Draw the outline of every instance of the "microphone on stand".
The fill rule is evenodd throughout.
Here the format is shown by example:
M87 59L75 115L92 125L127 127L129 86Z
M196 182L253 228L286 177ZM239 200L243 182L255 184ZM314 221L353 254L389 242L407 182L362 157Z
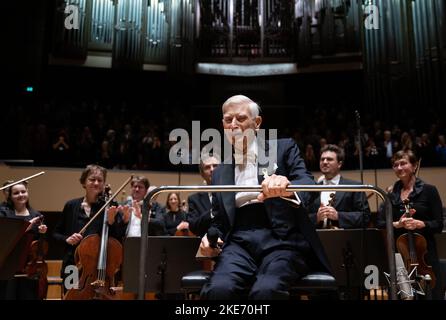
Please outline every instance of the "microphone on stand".
M399 292L398 293L400 296L402 300L413 300L414 296L410 278L407 271L400 253L396 253L395 255L396 263L396 276L397 284Z

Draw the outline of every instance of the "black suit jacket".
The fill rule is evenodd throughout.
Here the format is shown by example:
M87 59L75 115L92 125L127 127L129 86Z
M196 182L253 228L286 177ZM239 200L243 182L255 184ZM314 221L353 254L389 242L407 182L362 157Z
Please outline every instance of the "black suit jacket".
M286 241L294 233L299 231L303 235L310 245L318 261L313 262L319 262L317 268L321 270L330 271L330 267L323 248L314 227L309 218L306 209L302 206L299 207L293 206L291 202L280 198L274 198L265 200L264 204L273 233L279 238ZM277 168L274 174L279 175L286 176L292 185L308 185L315 184L312 175L306 170L304 162L300 155L297 145L290 139L281 139L277 141ZM214 193L213 202L213 210L218 216L218 222L214 224L220 231L221 237L226 242L230 236L234 226L236 210L235 197L235 192ZM217 167L213 174L212 185L234 185L234 164L223 164ZM298 193L304 205L309 198L309 195L305 193ZM258 175L259 185L263 180L263 175ZM268 142L264 148L268 150ZM263 167L259 164L260 169Z
M338 211L339 223L339 227L344 229L355 228L362 228L364 220L366 228L368 224L371 216L369 205L365 193L361 192L350 192L336 191L334 203L334 208ZM310 214L310 218L315 225L317 220L317 212L320 206L320 192L319 195L312 203L309 208ZM341 185L358 185L362 183L356 181L345 179L341 176L339 183Z
M188 214L189 227L192 232L196 235L203 237L207 232L213 220L211 216L211 210L212 206L207 192L200 192L189 196L188 201L188 205L189 209Z

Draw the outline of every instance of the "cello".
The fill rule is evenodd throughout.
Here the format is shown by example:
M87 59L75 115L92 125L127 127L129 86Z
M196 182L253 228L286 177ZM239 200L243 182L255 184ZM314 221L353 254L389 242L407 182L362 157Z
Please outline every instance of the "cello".
M416 276L420 275L421 280L419 283L424 292L428 284L425 276L429 275L431 279L430 282L430 287L434 289L436 282L436 278L431 266L427 265L424 259L424 257L427 252L427 244L426 239L422 235L411 230L406 230L408 231L397 238L396 245L398 251L402 256L407 270L410 275L414 269ZM404 216L410 218L411 216L411 210L408 198L402 201L405 208Z
M48 242L44 238L44 234L39 233L39 239L35 240L31 243L28 261L25 267L25 272L28 278L38 281L38 298L43 300L47 297L48 283L47 277L48 271L48 267L45 258L48 252ZM39 225L43 224L44 215L39 216Z
M75 254L75 262L81 276L80 277L77 288L69 289L65 295L63 300L88 300L92 299L99 300L115 300L120 299L119 293L112 288L116 286L116 274L120 269L123 258L123 249L121 243L108 235L109 230L107 219L107 211L104 215L101 235L95 234L89 235L82 240L76 249ZM84 227L79 233L83 233L93 220L97 218L101 212L108 210L109 205L119 192L132 180L131 176L120 188L114 195L110 195L110 188L106 186L105 199L105 204L101 208Z

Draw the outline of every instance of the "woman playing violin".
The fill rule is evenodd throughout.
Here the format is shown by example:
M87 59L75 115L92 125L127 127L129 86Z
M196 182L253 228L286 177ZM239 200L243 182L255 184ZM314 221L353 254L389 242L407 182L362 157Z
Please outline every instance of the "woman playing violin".
M29 204L29 196L27 184L26 182L21 182L9 188L6 203L6 205L0 208L0 218L3 217L21 219L31 222L26 231L33 233L35 238L38 238L39 233L44 234L47 230L47 226L42 223L42 215L37 211L32 208ZM24 299L29 300L34 299L38 299L38 280L30 279L25 276L20 276L10 280L0 281L0 300L5 299L20 300Z
M437 281L435 287L432 292L433 299L443 299L441 292L443 285L441 279L439 262L434 234L441 232L443 227L442 214L442 203L437 188L416 177L416 173L418 164L415 154L410 150L402 150L395 153L392 159L392 166L395 174L399 180L394 184L393 189L389 194L392 203L393 211L393 223L395 235L395 239L409 230L424 236L427 243L427 252L424 257L426 264L431 266L436 276ZM377 223L378 227L385 227L385 213L382 206L378 214ZM411 208L409 211L411 216L409 217L405 214L406 210L403 202L408 198Z
M91 234L101 234L103 218L99 217L88 227L82 236L79 232L89 221L104 203L102 196L104 191L107 172L106 168L96 165L88 165L83 171L80 178L80 182L85 191L85 196L70 200L65 203L61 216L55 228L53 235L56 240L64 243L65 249L61 272L61 276L64 280L69 274L65 274L66 266L75 265L74 257L75 249L84 237ZM112 236L113 230L110 231Z

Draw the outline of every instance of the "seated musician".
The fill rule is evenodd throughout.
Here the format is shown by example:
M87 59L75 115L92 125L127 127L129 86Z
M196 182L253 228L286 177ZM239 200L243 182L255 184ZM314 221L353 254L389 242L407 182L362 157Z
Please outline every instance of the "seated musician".
M110 207L108 211L108 221L110 225L116 223L119 229L123 229L126 237L141 237L141 231L142 201L151 188L149 180L145 177L141 176L134 176L130 182L131 190L131 197L129 204ZM158 236L166 235L165 223L163 217L164 208L158 203L155 201L151 201L151 213L149 225L149 235Z
M389 194L392 204L394 233L395 239L410 230L423 235L427 242L427 252L424 258L426 264L432 266L433 271L436 276L436 285L432 291L432 299L444 299L443 282L434 234L442 232L443 227L442 206L442 202L436 187L426 183L422 180L416 177L416 173L418 165L417 159L414 153L410 150L400 150L392 156L392 164L393 170L398 179L395 183L392 190ZM377 226L385 228L385 214L384 207L381 205L377 219ZM405 210L403 201L408 199L411 210L411 217L404 216Z
M36 240L40 234L44 234L47 230L47 226L42 223L42 215L31 207L29 203L29 196L27 182L21 182L8 188L7 197L5 206L0 208L0 217L12 218L25 220L30 222L27 231L33 233ZM38 299L38 279L30 279L26 276L20 276L20 275L11 280L0 280L0 300L34 300ZM23 271L19 273L23 275Z
M4 198L4 202L3 200L0 204L0 208L6 206L7 206L7 201L9 193L9 189L11 188L5 188L7 189L3 189L2 191ZM2 187L4 187L14 182L13 180L8 180L3 183Z
M187 210L184 204L180 205L180 197L178 193L168 193L166 203L166 210L163 215L164 215L164 219L166 228L168 235L174 236L178 231L189 230L189 223L187 219Z
M359 192L327 191L321 193L311 204L309 210L310 214L310 218L318 228L331 228L335 227L344 229L361 228L368 225L371 215L367 199L365 193ZM320 169L323 175L319 179L318 184L329 185L358 185L362 183L346 179L342 177L340 172L345 156L343 149L335 145L330 144L323 147L320 152Z
M192 195L188 198L189 209L188 214L188 218L190 230L196 235L203 237L207 232L212 222L215 218L215 215L212 211L212 193L208 192L199 192ZM199 166L200 174L206 184L210 186L213 171L219 164L219 160L214 157L208 157L201 160Z

